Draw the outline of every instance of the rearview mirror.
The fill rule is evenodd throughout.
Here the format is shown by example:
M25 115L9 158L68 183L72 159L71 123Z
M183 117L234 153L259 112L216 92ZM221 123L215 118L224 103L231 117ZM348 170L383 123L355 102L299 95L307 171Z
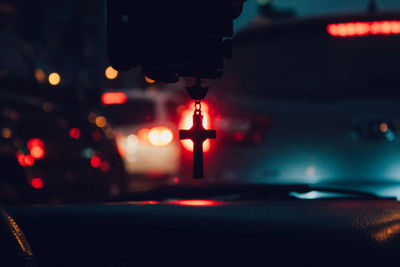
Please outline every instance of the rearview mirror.
M221 77L224 64L224 57L230 58L231 51L230 41L225 39L233 35L233 19L241 13L244 0L208 0L198 1L176 0L107 0L107 46L108 60L114 69L124 71L137 66L142 66L144 74L154 80L164 82L176 82L180 77L217 78Z

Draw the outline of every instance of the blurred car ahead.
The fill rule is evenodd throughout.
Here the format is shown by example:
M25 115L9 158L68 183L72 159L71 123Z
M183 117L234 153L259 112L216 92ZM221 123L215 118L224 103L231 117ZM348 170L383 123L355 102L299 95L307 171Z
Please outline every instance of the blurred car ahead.
M101 98L104 115L110 123L115 133L115 138L119 153L122 158L125 171L128 176L125 188L126 191L130 191L145 190L147 186L153 184L177 182L177 175L179 174L181 165L181 146L177 134L178 130L177 125L179 102L179 98L176 93L159 91L155 90L131 89L126 90L112 91L105 91Z
M398 102L400 93L398 89L400 58L397 52L400 42L400 14L380 12L293 20L285 22L254 25L237 35L234 41L235 58L227 68L222 82L216 84L215 93L225 94L227 103L250 110L257 114L268 114L271 123L259 145L249 148L226 147L217 162L218 169L225 169L229 174L223 178L241 182L242 176L248 181L263 183L351 184L360 186L373 185L372 189L378 189L377 184L396 184L400 179L399 139L400 113Z

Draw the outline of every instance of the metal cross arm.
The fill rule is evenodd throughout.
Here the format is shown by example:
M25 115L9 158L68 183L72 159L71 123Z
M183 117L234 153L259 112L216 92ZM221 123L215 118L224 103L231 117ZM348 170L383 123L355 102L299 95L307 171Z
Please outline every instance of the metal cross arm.
M191 129L187 130L179 130L179 136L180 140L189 139L193 141L193 178L203 178L203 142L209 139L216 139L216 130L206 130L203 126L203 116L200 111L195 111L193 118L193 125Z

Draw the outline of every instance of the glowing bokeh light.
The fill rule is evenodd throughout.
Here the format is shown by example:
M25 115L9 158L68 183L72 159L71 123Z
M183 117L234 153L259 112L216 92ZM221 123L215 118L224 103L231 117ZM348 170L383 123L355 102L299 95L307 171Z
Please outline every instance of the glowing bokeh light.
M35 72L35 77L38 82L41 83L45 82L46 76L43 70L41 69L37 69Z
M102 95L101 100L103 104L108 105L124 104L127 100L127 97L125 93L121 92L107 92Z
M95 120L96 125L100 128L104 128L107 124L107 121L105 117L103 116L98 116Z
M113 67L110 66L106 68L105 73L106 78L111 80L116 79L118 75L118 71L113 68Z
M37 138L31 138L27 143L27 147L31 156L35 159L40 159L44 157L45 153L45 148L44 143L41 139ZM30 166L27 164L26 164L26 165Z
M387 123L382 123L379 125L379 129L382 133L386 133L388 131L388 127Z
M43 179L39 178L32 178L30 182L31 186L35 189L40 189L44 187L44 183Z
M79 139L81 135L81 132L79 128L72 128L69 130L69 134L70 138L75 139Z
M37 138L34 138L30 139L27 143L27 147L30 151L33 147L37 146L42 147L44 147L44 143L41 139Z
M173 134L172 131L167 128L163 127L155 127L151 129L148 134L148 139L150 143L151 144L155 146L163 146L167 145L172 142L173 138Z
M25 167L26 166L25 161L25 155L22 153L18 151L17 150L16 155L17 159L19 163L22 167Z
M31 155L28 155L24 156L25 167L26 166L28 166L29 167L34 165L35 160Z
M101 165L101 159L97 156L93 156L90 161L91 166L94 168L99 168Z
M35 159L40 159L44 157L45 153L44 149L42 147L38 146L34 146L30 151L30 155Z
M8 128L3 128L2 130L2 134L3 138L7 139L11 137L12 133L12 131Z
M156 81L146 76L145 77L145 81L150 84L156 83L154 82Z
M59 84L61 80L61 78L59 74L55 72L51 73L48 77L48 80L51 85L55 86Z

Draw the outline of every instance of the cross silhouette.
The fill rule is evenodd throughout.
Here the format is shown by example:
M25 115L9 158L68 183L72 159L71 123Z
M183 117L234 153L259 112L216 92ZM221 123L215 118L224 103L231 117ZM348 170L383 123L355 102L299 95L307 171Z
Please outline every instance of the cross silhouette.
M196 111L193 116L193 125L191 129L187 130L179 130L179 136L180 140L189 139L193 141L194 148L193 151L193 178L199 179L203 177L203 142L209 139L216 139L216 130L206 130L203 126L203 116L200 111Z

